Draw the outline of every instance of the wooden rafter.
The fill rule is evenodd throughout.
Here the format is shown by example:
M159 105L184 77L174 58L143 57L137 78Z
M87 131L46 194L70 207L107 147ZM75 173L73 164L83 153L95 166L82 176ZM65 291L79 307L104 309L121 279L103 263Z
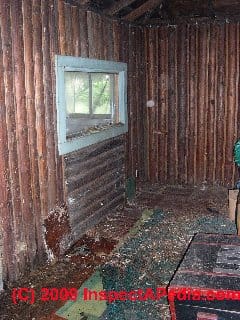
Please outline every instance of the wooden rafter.
M136 20L138 18L159 5L164 1L162 0L149 0L122 18L126 19L124 20L132 21Z
M106 14L113 15L117 13L124 8L132 4L135 0L120 0L116 2L115 2L108 8L104 11Z

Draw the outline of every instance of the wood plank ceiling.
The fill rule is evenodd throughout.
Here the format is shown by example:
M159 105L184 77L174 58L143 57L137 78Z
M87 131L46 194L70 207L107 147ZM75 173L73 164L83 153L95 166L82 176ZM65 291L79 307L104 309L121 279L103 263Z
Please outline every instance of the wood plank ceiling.
M66 2L79 5L87 9L103 13L107 15L137 24L159 24L169 22L175 23L179 20L188 19L203 19L207 18L218 19L235 19L239 20L240 14L240 0L93 0L66 0Z

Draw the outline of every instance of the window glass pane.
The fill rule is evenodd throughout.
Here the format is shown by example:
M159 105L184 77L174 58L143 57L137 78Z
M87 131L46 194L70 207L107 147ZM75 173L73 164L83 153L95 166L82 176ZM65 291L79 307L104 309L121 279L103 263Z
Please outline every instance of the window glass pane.
M68 114L80 113L85 114L89 114L89 75L88 73L80 72L65 72L65 92L66 110Z
M89 73L78 71L73 72L67 71L65 73L65 94L66 116L67 139L88 134L106 129L111 126L119 123L118 74L98 73Z
M111 114L112 105L113 99L113 90L112 92L113 84L113 76L109 74L97 73L91 73L92 89L92 104L93 114Z

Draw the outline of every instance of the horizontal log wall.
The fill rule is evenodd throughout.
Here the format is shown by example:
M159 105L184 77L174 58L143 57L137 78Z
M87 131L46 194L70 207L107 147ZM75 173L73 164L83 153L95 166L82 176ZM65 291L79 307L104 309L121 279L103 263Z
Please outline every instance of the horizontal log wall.
M120 137L99 143L97 147L94 145L65 157L66 169L66 179L68 194L68 204L71 230L73 239L78 239L88 228L105 215L118 206L124 204L125 178L125 136Z
M124 167L127 175L132 176L140 167L143 160L143 153L139 147L142 143L141 124L141 112L144 101L144 91L138 91L139 87L143 89L143 62L144 44L140 42L144 31L115 21L111 21L91 12L86 12L61 0L1 0L0 5L0 174L1 185L0 190L0 227L3 231L3 272L5 281L17 279L25 271L46 260L47 256L56 255L62 252L69 242L82 232L89 214L93 223L95 212L99 218L107 214L107 210L123 202L123 193ZM69 55L113 60L130 63L129 89L134 91L134 95L129 90L129 107L130 127L129 134L99 146L95 146L68 157L59 157L57 149L55 93L55 75L54 60L55 54ZM75 203L82 199L78 191L85 192L85 181L92 194L86 194L86 199L83 205L68 208L69 198L77 197ZM94 198L104 203L100 212L98 206L91 203ZM95 162L98 163L99 172L94 170ZM124 164L124 155L128 153ZM134 73L137 66L138 72ZM72 163L69 159L75 159Z
M146 28L145 33L145 45L146 63L148 67L147 86L147 99L154 101L155 107L146 107L146 113L145 137L147 152L145 163L146 175L150 181L157 181L162 183L199 184L203 183L233 186L236 175L232 152L234 143L240 134L239 117L239 51L240 47L239 30L239 23L206 23L199 25L191 25L165 26L157 28Z

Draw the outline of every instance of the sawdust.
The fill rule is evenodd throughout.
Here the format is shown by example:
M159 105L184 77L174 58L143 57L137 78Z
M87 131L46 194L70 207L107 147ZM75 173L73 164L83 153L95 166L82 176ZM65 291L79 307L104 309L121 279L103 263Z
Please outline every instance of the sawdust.
M53 302L45 303L38 301L33 305L22 303L15 306L11 300L11 288L16 286L21 287L27 287L32 286L37 292L43 287L75 287L79 288L84 281L89 277L100 264L105 262L108 258L110 253L116 245L127 233L141 216L143 210L148 209L152 210L161 209L165 214L165 218L161 223L161 230L164 230L165 236L162 240L162 247L166 249L159 252L154 244L152 250L153 252L152 259L158 261L176 261L182 257L190 236L182 233L183 226L191 225L192 220L197 217L199 219L214 219L219 216L219 227L221 224L221 217L227 218L227 189L216 187L209 188L205 187L193 187L148 185L146 184L140 188L134 201L123 209L116 210L110 213L107 218L86 233L83 238L54 264L46 265L34 271L28 276L11 285L4 293L1 297L0 319L15 319L58 319L52 314L63 304L60 302ZM168 305L161 305L162 314L168 313ZM168 268L163 262L162 268ZM190 229L190 233L195 231Z

